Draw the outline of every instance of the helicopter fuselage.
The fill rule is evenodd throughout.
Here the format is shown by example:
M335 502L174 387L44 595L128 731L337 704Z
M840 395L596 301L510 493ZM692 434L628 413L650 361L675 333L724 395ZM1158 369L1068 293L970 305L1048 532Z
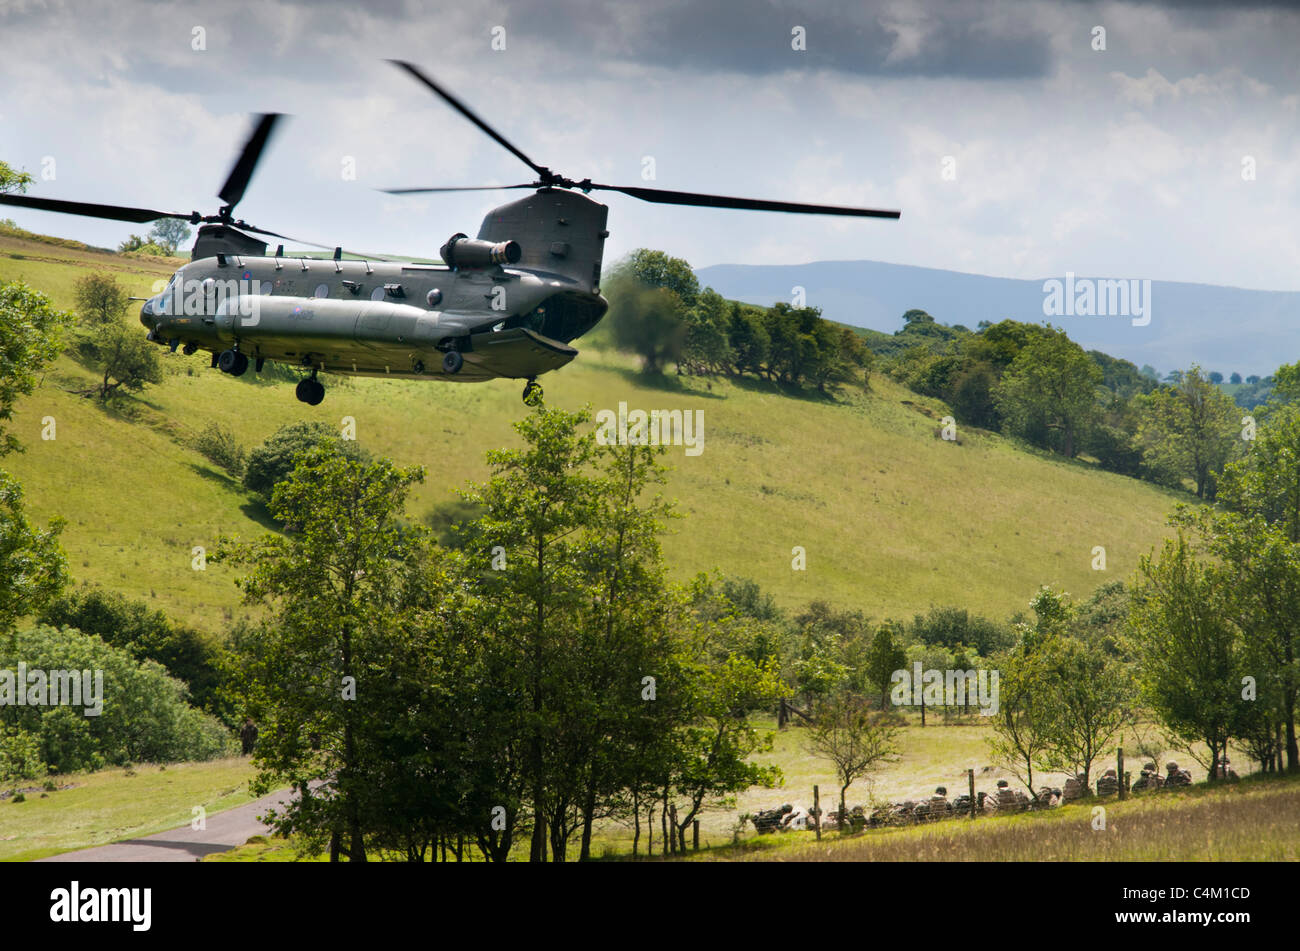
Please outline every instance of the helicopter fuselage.
M337 374L420 377L473 381L497 377L530 378L564 365L578 353L567 344L593 327L609 306L603 297L566 275L520 267L498 266L457 270L439 265L279 256L220 255L191 262L178 270L164 290L144 303L140 317L155 342L218 353L234 349L253 361L270 360ZM445 372L440 357L453 349L463 356L463 366L455 373Z

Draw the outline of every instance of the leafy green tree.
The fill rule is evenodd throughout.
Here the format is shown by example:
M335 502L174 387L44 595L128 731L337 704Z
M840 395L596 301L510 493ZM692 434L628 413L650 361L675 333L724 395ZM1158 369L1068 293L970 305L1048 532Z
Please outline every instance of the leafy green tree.
M1089 783L1093 763L1112 745L1123 729L1135 721L1135 687L1129 670L1121 661L1101 649L1070 636L1050 635L1034 649L1041 664L1045 701L1051 705L1047 750L1043 762L1051 769L1083 774L1085 787Z
M1050 328L1048 333L1031 337L1012 362L994 391L994 400L999 412L1012 432L1031 440L1054 444L1068 459L1077 454L1079 436L1089 428L1097 413L1097 387L1102 378L1102 371L1079 346L1071 341L1062 330Z
M37 626L0 638L0 670L15 670L21 660L29 670L102 672L99 715L86 716L86 708L95 706L93 679L82 682L82 705L0 705L0 736L23 732L40 738L40 762L57 772L88 770L131 762L167 762L208 759L229 753L232 745L230 733L216 719L189 706L186 687L153 661L141 661L93 636L68 628Z
M327 834L337 836L333 857L344 851L351 861L366 861L370 854L365 832L374 811L374 771L390 726L391 696L412 674L393 669L390 659L408 656L409 627L400 622L405 566L419 555L420 537L401 523L407 492L424 477L421 469L399 469L386 460L363 462L346 455L335 445L323 444L303 455L288 479L274 487L271 514L295 529L251 545L223 541L217 557L250 569L238 582L247 604L267 607L273 623L244 644L238 669L244 693L261 725L254 761L259 769L256 786L264 791L288 780L302 793L273 819L279 830L304 832L315 843ZM307 792L314 781L322 788Z
M892 673L903 668L907 660L906 653L901 645L897 642L897 632L894 624L887 622L878 627L872 638L865 662L867 681L881 692L881 710L887 709L887 696L891 683Z
M476 530L486 549L479 554L487 570L492 548L500 548L507 560L508 570L483 572L482 597L493 614L489 621L495 639L510 658L500 665L510 672L511 690L522 699L517 721L510 729L519 739L523 762L522 775L533 819L530 861L544 862L548 854L547 818L564 817L572 803L554 796L557 729L564 717L558 708L570 695L558 689L561 671L569 669L573 658L570 637L576 619L593 595L582 565L583 530L593 522L601 486L590 470L597 450L593 439L577 430L588 414L541 409L515 424L525 448L489 451L490 479L472 488L465 498L485 509Z
M1192 478L1198 499L1212 493L1214 476L1228 460L1238 442L1240 412L1232 399L1207 379L1195 364L1184 374L1176 385L1159 389L1140 399L1137 438L1150 464L1167 467L1182 477Z
M87 391L87 395L95 393L102 402L126 392L140 392L146 385L162 383L164 378L157 346L151 343L139 331L118 325L97 331L83 339L78 349L88 358L100 378L96 386Z
M698 296L695 306L687 312L687 330L683 346L680 368L693 373L721 373L732 364L733 356L728 337L728 328L730 309L727 301L709 287Z
M1188 752L1199 760L1212 778L1231 737L1241 734L1250 703L1242 699L1243 676L1249 672L1245 659L1245 644L1224 603L1224 580L1215 566L1201 562L1181 532L1176 540L1167 540L1158 558L1143 556L1133 600L1132 629L1139 656L1140 681L1145 701L1172 733L1187 743ZM1203 742L1209 754L1204 758L1197 756L1195 741Z
M999 672L998 710L991 717L992 734L987 740L991 755L995 761L1005 765L1026 788L1030 797L1038 798L1033 780L1034 770L1047 755L1051 744L1054 711L1047 684L1046 671L1035 647L1030 644L1023 644L996 655L995 667Z
M99 333L121 321L129 302L129 292L109 273L93 273L78 279L74 286L75 312L84 323L89 325L92 333Z
M618 272L604 284L610 301L609 318L613 342L619 349L636 354L642 361L642 371L648 374L660 374L667 363L680 361L688 334L687 307L677 292L668 288L644 284L633 273Z
M0 457L22 447L16 437L5 431L5 425L12 420L14 406L20 398L33 392L45 367L57 357L60 351L62 331L67 322L67 316L53 308L48 297L35 291L20 281L0 281L0 367L4 368L0 375Z
M871 711L861 697L847 693L841 693L824 704L817 712L808 739L813 752L831 762L835 770L840 787L839 802L839 830L847 831L846 792L854 781L865 777L885 763L894 761L899 757L898 738L899 730L893 719L883 712Z
M733 356L735 371L740 374L751 373L757 376L763 372L771 353L772 341L764 322L763 311L749 305L732 302L728 323L728 338Z
M27 188L34 180L30 173L14 169L5 162L0 161L0 194L25 192Z
M632 252L617 268L618 273L628 275L646 287L666 289L674 293L685 308L693 308L700 292L698 281L691 267L685 260L673 257L662 251L641 248Z
M59 537L65 522L55 517L44 531L33 528L27 521L24 510L22 489L18 482L0 470L0 637L11 632L22 618L36 613L57 596L68 581L65 556L59 544Z
M53 627L68 627L101 637L110 646L125 650L135 659L157 661L172 675L185 683L195 704L233 726L236 721L227 699L222 695L224 652L218 643L204 633L174 621L161 611L151 609L143 602L130 600L121 594L97 588L68 590L39 611L38 621Z
M321 422L296 422L281 427L260 446L255 448L249 453L242 480L244 488L268 501L272 498L275 487L286 480L293 471L300 454L323 445L333 446L346 456L360 461L368 457L354 440L345 440L333 429Z
M177 247L190 237L192 230L184 220L172 218L165 218L156 222L149 235L150 242L165 249L169 254L175 254Z

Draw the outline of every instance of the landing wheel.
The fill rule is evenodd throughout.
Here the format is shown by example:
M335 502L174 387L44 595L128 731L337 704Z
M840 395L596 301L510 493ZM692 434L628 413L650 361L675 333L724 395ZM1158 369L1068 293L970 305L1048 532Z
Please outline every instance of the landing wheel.
M461 369L464 362L463 357L460 352L453 350L446 352L442 361L442 366L445 373L452 374L458 373Z
M323 401L325 390L324 385L312 376L299 381L296 387L295 394L299 401L313 406L318 405Z
M198 343L191 341L184 344L181 351L187 356L192 355L198 350Z
M543 388L534 380L530 379L526 384L522 396L523 402L530 407L535 407L541 405L543 398Z
M218 359L218 367L224 372L233 376L240 376L248 370L249 362L247 356L233 349L229 349L221 353Z

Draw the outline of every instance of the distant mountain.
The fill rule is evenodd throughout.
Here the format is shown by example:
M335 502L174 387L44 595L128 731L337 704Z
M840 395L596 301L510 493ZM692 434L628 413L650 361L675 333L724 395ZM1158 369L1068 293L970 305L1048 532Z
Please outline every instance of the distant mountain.
M1150 323L1136 327L1131 316L1045 315L1045 280L1061 281L1064 298L1065 274L1039 280L1014 280L936 269L868 261L830 261L796 265L717 265L698 269L701 286L710 286L725 297L765 305L792 298L792 287L804 287L808 305L819 307L828 319L890 333L902 327L901 315L910 308L924 309L942 323L964 325L974 330L982 319L994 322L1007 318L1036 323L1046 320L1062 328L1081 345L1166 372L1198 363L1207 370L1268 375L1281 364L1300 359L1300 292L1250 290L1220 286L1160 281L1150 281ZM1075 277L1076 294L1083 291L1084 276Z

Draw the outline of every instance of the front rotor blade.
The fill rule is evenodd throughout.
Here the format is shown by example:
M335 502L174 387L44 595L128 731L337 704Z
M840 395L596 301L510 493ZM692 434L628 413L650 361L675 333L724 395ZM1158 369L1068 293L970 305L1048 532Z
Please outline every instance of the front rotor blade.
M592 184L591 189L612 190L653 203L792 213L899 219L901 211L871 209L753 199L631 186L619 186Z
M277 122L281 118L281 114L262 114L252 133L246 142L240 155L218 195L226 205L232 207L242 199L259 159L269 140Z
M534 184L519 184L503 186L482 186L448 187L380 189L381 192L392 194L410 194L452 192L460 192L536 188L541 186Z
M549 170L535 163L519 149L511 143L451 93L444 89L409 62L397 60L388 61L405 70L467 118L493 139L526 164L545 180L550 174Z
M7 204L47 211L97 218L137 223L146 223L165 218L175 218L189 221L195 217L194 213L182 214L124 206L109 205L17 195L0 194L0 204Z

